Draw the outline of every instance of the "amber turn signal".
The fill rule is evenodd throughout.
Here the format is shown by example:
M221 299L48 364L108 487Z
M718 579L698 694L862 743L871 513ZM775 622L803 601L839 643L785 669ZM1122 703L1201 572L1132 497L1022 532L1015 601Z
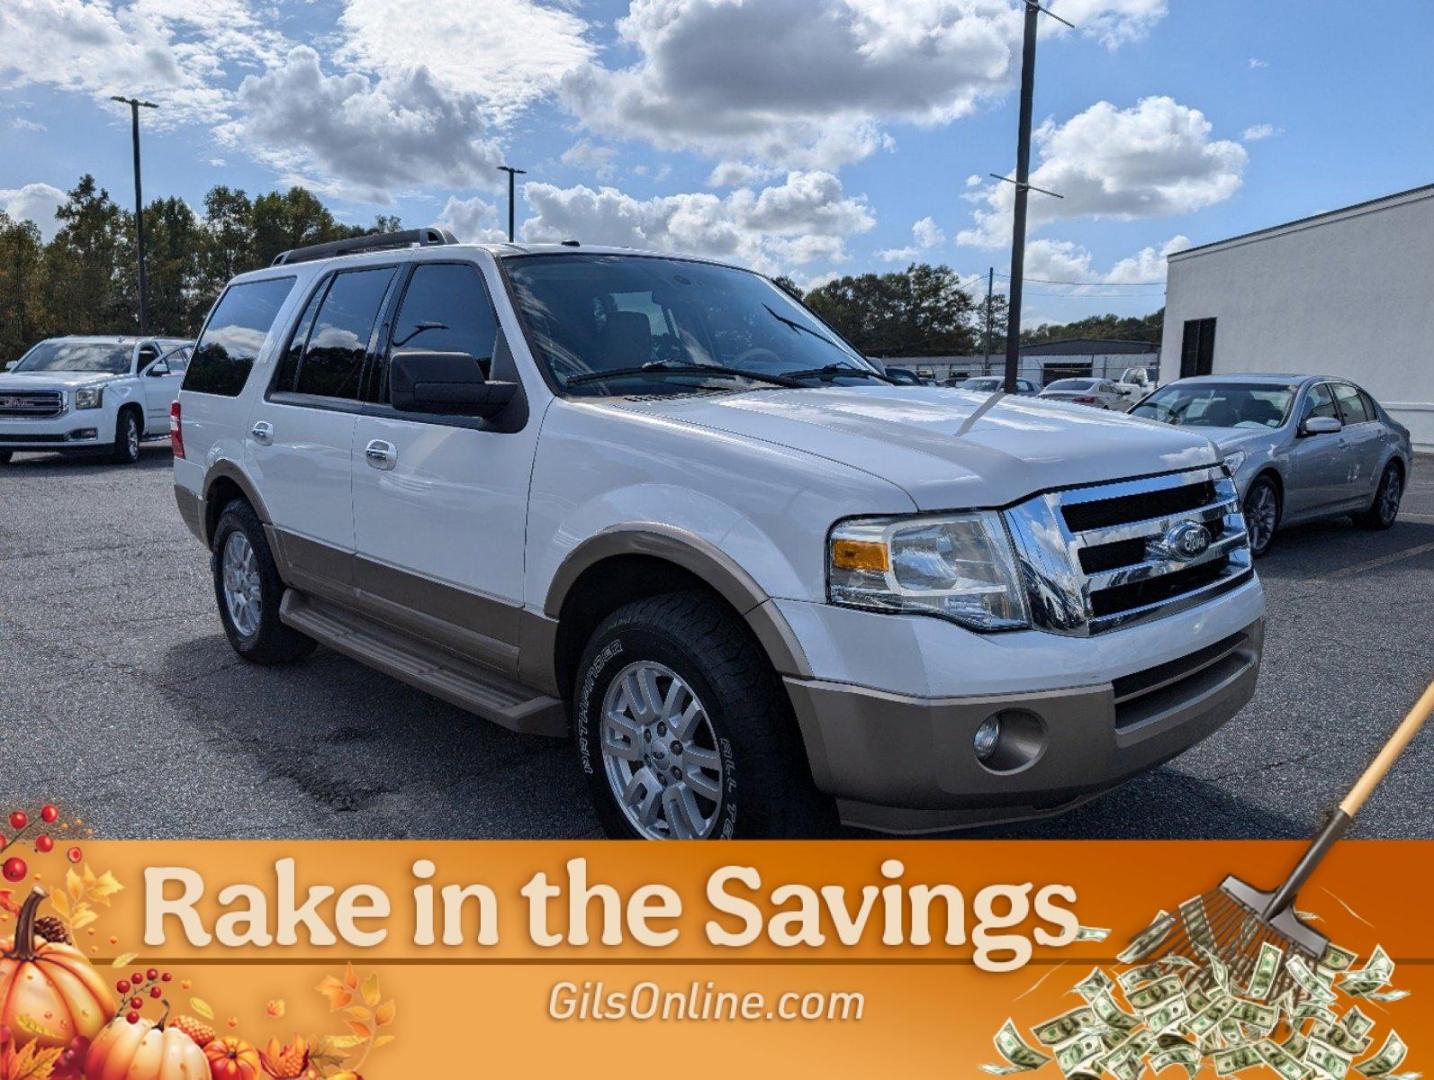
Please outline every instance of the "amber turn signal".
M854 571L887 572L890 567L888 548L884 543L843 539L838 539L833 542L831 556L833 568Z

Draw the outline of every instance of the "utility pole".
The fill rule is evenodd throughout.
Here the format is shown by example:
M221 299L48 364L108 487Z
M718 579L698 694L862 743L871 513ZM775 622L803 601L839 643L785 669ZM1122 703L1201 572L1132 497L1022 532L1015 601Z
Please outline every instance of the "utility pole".
M990 267L988 273L988 290L986 304L983 375L988 374L991 360L993 325L993 305L994 267Z
M145 257L139 117L139 108L159 108L155 103L133 98L112 95L112 100L129 105L132 117L132 133L135 194L135 218L138 273L138 328L141 335L147 334L147 286L145 266Z
M1072 25L1040 6L1037 0L1022 0L1025 9L1019 115L1017 165L1016 174L1013 181L1006 177L996 178L1014 183L1013 232L1004 381L1004 389L1008 394L1016 391L1019 364L1024 255L1029 185L1031 137L1038 17L1044 13L1067 25Z
M515 238L515 174L526 174L526 170L516 168L504 165L499 165L498 170L508 173L508 239L511 244Z

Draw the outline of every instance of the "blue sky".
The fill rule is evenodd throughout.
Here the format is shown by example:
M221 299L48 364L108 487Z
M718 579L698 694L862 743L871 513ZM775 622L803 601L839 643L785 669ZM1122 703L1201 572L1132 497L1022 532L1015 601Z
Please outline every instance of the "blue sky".
M469 239L493 239L506 212L496 163L506 160L529 169L518 207L519 230L530 239L572 238L717 254L810 284L840 273L893 269L912 259L947 263L970 277L1008 270L1008 193L986 176L1013 167L1018 16L1013 0L636 0L632 3L457 0L428 5L386 0L5 0L0 22L0 208L37 219L48 234L56 194L89 171L124 204L133 200L127 110L105 100L111 92L142 93L164 107L145 117L145 195L178 195L197 207L215 183L261 191L297 182L313 187L345 221L397 212L407 224L442 222ZM1035 181L1066 193L1061 203L1033 195L1029 276L1028 290L1027 325L1108 311L1141 314L1161 306L1165 252L1430 182L1434 132L1427 61L1434 43L1434 7L1423 0L1053 0L1052 7L1080 26L1072 33L1049 24L1040 44Z

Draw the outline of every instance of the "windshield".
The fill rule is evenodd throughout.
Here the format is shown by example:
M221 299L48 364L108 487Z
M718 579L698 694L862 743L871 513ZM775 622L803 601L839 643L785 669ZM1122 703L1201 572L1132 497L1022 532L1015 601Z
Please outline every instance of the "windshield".
M1150 418L1180 426L1215 428L1273 429L1283 426L1295 394L1295 387L1249 384L1177 384L1159 389L1131 410L1132 415Z
M647 256L571 254L510 257L503 261L540 358L563 389L579 394L691 392L695 389L747 389L754 384L740 373L749 372L764 385L811 385L888 380L783 290L753 272L695 262ZM712 374L688 370L694 367L714 368Z
M43 341L33 347L11 370L17 372L76 372L117 375L129 373L132 353L130 347L96 342Z
M1064 391L1083 391L1090 390L1094 384L1094 380L1082 379L1066 379L1052 382L1046 388L1047 390Z

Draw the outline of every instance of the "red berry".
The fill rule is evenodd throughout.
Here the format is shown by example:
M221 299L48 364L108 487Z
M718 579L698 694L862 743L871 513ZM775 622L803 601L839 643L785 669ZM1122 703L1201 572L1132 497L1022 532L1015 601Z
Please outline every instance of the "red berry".
M120 979L116 984L116 989L119 994L124 995L128 993L130 989L130 984L128 980L124 979Z
M153 981L159 979L159 974L158 970L154 968L149 968L146 973L146 977L148 981Z
M54 842L52 838L47 835L42 834L36 838L34 845L37 852L42 853L49 853L54 848Z
M162 988L158 986L151 987L150 994L151 998L158 999L162 996Z
M143 998L138 996L131 998L129 1003L132 1009L139 1009L143 1007L144 1003Z
M137 987L144 982L143 974L140 972L135 972L131 977L131 983Z
M12 828L18 830L24 829L27 825L29 821L27 814L23 811L17 810L10 814L9 821Z
M161 978L163 982L170 982L172 979L172 974L169 972L164 972Z
M4 862L0 870L6 880L15 883L22 881L28 873L28 867L25 861L18 857L11 857Z
M131 1011L126 1014L126 1021L131 1024L138 1024L140 1017L139 1012Z
M82 860L83 856L81 849L78 846L69 848L66 854L67 859L72 863L78 863Z
M41 819L46 823L52 823L59 819L59 809L54 804L46 804L41 811Z

